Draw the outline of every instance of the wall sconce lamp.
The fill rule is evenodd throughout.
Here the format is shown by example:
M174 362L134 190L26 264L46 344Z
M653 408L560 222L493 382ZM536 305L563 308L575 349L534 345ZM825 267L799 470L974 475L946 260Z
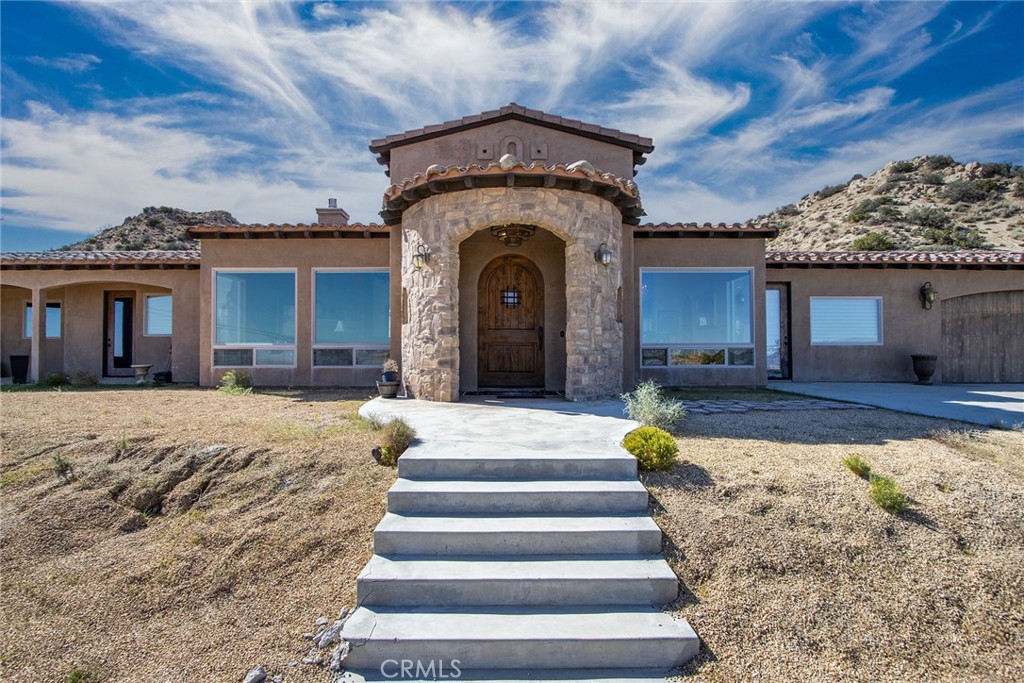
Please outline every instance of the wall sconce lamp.
M925 282L921 287L919 291L919 295L924 309L930 310L934 301L938 298L938 291L932 287L931 282Z
M594 254L595 260L602 265L606 267L611 263L613 256L612 252L608 248L606 243L602 242Z
M412 263L415 269L418 270L422 269L429 261L430 253L426 245L420 244L417 249L416 253L412 254Z

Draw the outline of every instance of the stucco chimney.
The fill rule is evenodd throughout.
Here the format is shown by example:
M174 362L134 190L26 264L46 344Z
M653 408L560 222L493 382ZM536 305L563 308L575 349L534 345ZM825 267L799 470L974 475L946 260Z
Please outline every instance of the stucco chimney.
M338 206L336 198L328 198L328 208L317 208L317 223L324 225L347 225L349 218L349 214Z

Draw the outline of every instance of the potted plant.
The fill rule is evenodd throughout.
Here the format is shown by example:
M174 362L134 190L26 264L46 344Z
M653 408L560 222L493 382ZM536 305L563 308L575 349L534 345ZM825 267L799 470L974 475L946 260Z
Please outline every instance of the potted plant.
M399 377L399 368L398 363L394 359L388 358L383 363L380 379L377 383L379 393L382 398L396 398L400 384Z

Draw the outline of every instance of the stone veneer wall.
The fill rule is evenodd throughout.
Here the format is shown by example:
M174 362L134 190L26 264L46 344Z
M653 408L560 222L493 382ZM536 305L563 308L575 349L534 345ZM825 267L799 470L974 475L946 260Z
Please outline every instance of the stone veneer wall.
M413 205L402 216L402 360L405 385L411 397L439 401L459 401L459 244L475 232L500 224L523 223L545 228L566 241L566 397L572 400L588 400L616 395L622 390L623 332L620 311L622 219L614 204L593 195L558 189L505 187L467 190L432 196ZM429 263L419 271L413 267L411 257L422 243L430 250ZM594 252L603 241L615 256L607 268L595 261Z

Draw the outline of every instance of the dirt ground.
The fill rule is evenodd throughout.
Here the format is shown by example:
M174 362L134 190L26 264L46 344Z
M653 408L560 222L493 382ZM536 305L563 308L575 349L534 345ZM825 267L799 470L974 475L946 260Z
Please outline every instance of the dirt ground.
M1024 681L1024 433L1000 431L880 410L844 410L687 416L679 440L682 461L670 472L645 475L656 520L666 532L667 555L685 587L673 609L687 618L702 640L702 655L687 667L683 681ZM909 508L901 514L886 513L868 499L869 484L846 469L841 460L853 452L866 458L875 472L899 482L911 500Z
M329 680L322 669L299 663L310 647L303 637L318 616L332 618L354 599L355 577L372 553L371 531L381 517L394 470L377 466L368 455L375 434L355 416L361 395L315 390L233 397L205 389L124 389L2 393L0 437L0 620L0 680L13 682L238 681L257 663L293 682ZM703 654L686 669L684 681L1024 681L1024 435L875 410L689 415L682 425L680 464L667 473L645 475L656 519L665 531L668 557L683 581L682 597L671 609L687 617L702 639ZM894 478L911 497L909 511L892 516L868 499L868 484L840 464L851 452L863 455L877 473ZM55 455L74 466L75 478L65 482L55 474Z
M358 394L322 391L230 396L209 389L127 389L3 393L2 414L0 597L2 632L0 680L14 682L166 681L170 682L237 681L260 662L272 673L286 673L288 681L325 681L324 671L300 662L311 647L303 638L319 615L334 620L343 606L354 603L355 578L372 553L371 531L384 513L385 495L396 471L376 465L369 455L374 433L355 416ZM75 479L65 483L54 474L54 455L74 464Z

